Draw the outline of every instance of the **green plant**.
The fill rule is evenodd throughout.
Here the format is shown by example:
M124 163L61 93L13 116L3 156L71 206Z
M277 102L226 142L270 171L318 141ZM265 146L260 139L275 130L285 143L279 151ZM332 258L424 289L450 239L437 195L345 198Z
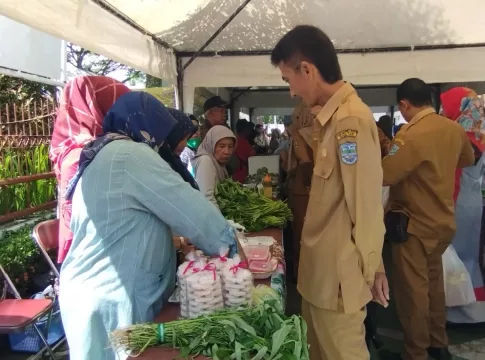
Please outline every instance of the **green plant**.
M24 183L0 187L0 215L21 210L29 206L36 206L55 199L56 189L56 182L54 178L38 180L28 183ZM50 165L47 145L41 145L31 149L0 149L0 179L16 178L16 177L50 172Z
M309 354L307 340L307 325L301 317L295 315L288 317L282 313L277 299L271 299L253 307L243 308L236 310L227 309L194 319L178 320L162 324L138 324L114 331L111 336L111 344L114 349L126 351L135 357L142 353L146 348L162 345L180 349L182 358L192 358L199 355L203 355L215 359L256 360L275 360L282 359L309 360Z
M32 232L35 224L29 224L13 230L9 230L5 231L0 239L0 263L14 283L21 295L25 296L32 295L28 293L31 282L32 276L48 269L37 246L32 238ZM40 222L55 217L50 213L45 213L39 221Z
M283 228L292 217L291 211L286 203L280 200L274 201L244 187L230 179L217 184L217 189L216 198L220 209L225 218L232 220L244 226L247 231L254 232L260 231L266 228L276 227Z

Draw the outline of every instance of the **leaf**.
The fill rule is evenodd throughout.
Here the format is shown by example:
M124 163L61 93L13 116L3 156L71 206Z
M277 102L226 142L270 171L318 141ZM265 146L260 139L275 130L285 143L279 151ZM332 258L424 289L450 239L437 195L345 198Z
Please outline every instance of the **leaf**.
M212 347L212 358L215 360L219 360L218 356L217 352L218 353L219 348L217 344L214 344Z
M236 360L242 360L242 345L238 342L236 340L235 347L235 352Z
M235 340L235 330L231 327L227 327L226 330L226 332L229 338L230 343L233 343Z
M198 347L201 342L202 338L203 337L199 336L195 338L190 342L189 349L190 352L194 351L194 349Z
M237 326L250 334L257 337L255 329L246 323L243 319L236 315L232 315L231 318L232 319L233 319Z
M293 326L286 324L285 325L274 333L272 337L272 346L270 359L274 359L278 358L274 356L278 353L286 338L290 332Z
M295 315L292 318L294 323L294 327L297 335L297 339L295 342L294 354L297 360L301 360L302 344L302 339L301 322L299 317Z
M301 326L302 336L303 354L303 359L309 359L309 347L307 337L307 325L304 319L301 319Z
M224 319L219 321L220 324L227 325L231 327L235 330L236 330L236 326L235 323L229 320Z
M253 360L259 360L263 359L263 357L267 354L268 350L269 349L265 346L264 345L252 359Z

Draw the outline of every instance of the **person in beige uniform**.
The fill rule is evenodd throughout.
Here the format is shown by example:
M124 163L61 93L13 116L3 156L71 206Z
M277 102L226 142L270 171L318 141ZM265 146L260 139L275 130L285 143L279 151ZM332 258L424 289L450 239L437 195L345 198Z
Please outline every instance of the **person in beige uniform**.
M326 34L316 27L303 25L294 28L279 41L271 55L272 64L279 67L284 81L289 84L291 95L300 97L316 116L313 127L312 138L314 165L309 202L302 234L298 281L298 289L303 298L302 314L308 325L308 334L311 360L368 360L369 356L365 341L364 319L366 315L365 306L372 298L371 289L380 263L384 233L382 198L382 180L381 153L377 128L372 112L361 100L352 86L342 81L342 75L334 46Z
M455 169L474 165L474 155L473 150L465 132L459 124L437 114L432 107L430 87L420 79L408 79L397 88L397 101L402 115L408 122L398 133L391 144L388 157L383 158L384 185L391 186L390 195L390 213L386 213L386 219L401 215L407 225L403 239L399 234L389 237L392 247L394 291L398 315L403 329L405 345L402 358L406 360L427 360L429 354L434 360L452 359L447 347L445 296L443 278L442 255L451 242L455 231L454 207L453 194L454 189ZM388 235L392 233L392 226L388 230Z
M288 165L286 170L288 174L289 190L288 188L289 204L293 214L292 229L293 251L293 274L296 276L298 272L298 265L300 253L300 249L301 235L308 203L313 169L313 157L311 145L311 137L313 120L314 116L311 113L309 108L301 101L295 108L292 117L292 121L287 130L291 138L291 142L288 151Z

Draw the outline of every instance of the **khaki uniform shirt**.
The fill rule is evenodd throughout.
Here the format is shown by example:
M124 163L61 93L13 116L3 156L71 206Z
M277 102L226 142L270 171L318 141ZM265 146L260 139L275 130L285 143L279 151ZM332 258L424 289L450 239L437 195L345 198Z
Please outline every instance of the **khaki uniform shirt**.
M388 156L383 159L384 185L391 185L389 209L405 212L409 217L408 233L421 237L435 239L452 236L455 230L453 190L454 192L455 169L474 165L474 156L472 147L462 127L456 123L435 113L433 109L429 108L418 113L408 124L403 126L392 142Z
M381 149L381 156L384 157L388 154L389 149L391 140L390 140L380 128L378 128L378 132L380 145Z
M371 110L364 104L350 84L344 84L327 103L318 114L314 122L313 139L315 165L308 207L302 235L298 288L304 299L319 308L351 313L361 310L372 298L370 287L374 281L375 272L379 268L385 230L383 221L381 153L376 123ZM343 303L343 310L339 304L339 296Z
M290 147L288 151L289 155L288 162L288 170L290 178L290 187L294 195L309 195L308 187L304 185L310 182L311 178L305 179L303 178L310 175L305 172L300 170L299 165L313 162L312 148L310 147L311 141L311 136L312 120L314 117L306 106L301 102L295 109L292 115L292 123L287 130L291 137Z

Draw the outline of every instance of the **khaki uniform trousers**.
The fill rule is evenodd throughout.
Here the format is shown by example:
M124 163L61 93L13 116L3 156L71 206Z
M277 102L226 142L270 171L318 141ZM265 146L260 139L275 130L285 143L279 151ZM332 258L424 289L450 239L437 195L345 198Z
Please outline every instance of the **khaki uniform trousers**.
M310 360L369 360L370 356L365 341L365 333L364 320L366 316L366 312L365 308L357 312L348 314L344 313L342 300L339 298L339 307L342 311L335 311L317 308L304 299L302 301L302 316L306 322L308 327L308 341L310 345Z
M442 239L436 239L424 238L409 234L408 240L401 244L392 244L393 272L394 293L398 316L404 333L404 349L403 356L404 360L428 360L427 347L443 348L448 346L448 340L446 330L446 311L442 261L442 255L451 242L452 236Z

